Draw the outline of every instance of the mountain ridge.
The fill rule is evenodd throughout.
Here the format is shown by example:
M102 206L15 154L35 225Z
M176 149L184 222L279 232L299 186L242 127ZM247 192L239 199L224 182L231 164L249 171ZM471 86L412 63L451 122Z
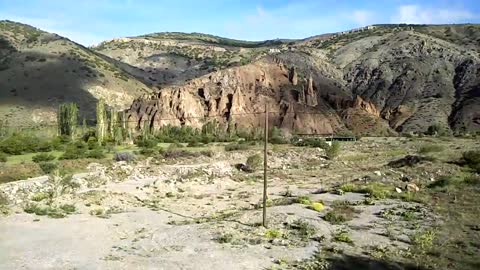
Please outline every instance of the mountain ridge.
M264 80L275 86L263 85L276 98L270 98L272 107L289 105L287 110L305 105L299 97L315 95L315 102L310 103L310 110L335 112L336 116L309 120L307 124L295 124L311 130L319 130L315 125L332 127L364 133L373 125L372 133L392 134L396 132L423 132L431 125L438 124L456 131L474 131L479 129L479 58L480 25L474 24L450 25L399 25L373 25L336 33L324 34L297 40L244 41L197 33L188 34L175 32L147 34L136 37L113 39L88 48L72 43L76 49L85 53L89 58L104 62L103 65L86 65L94 71L109 72L107 80L99 83L105 93L116 92L117 100L111 98L108 102L117 104L117 109L127 109L131 118L141 122L145 121L144 113L134 110L134 106L147 108L160 98L167 104L172 103L177 108L194 105L201 115L207 116L210 108L206 104L212 101L198 94L198 88L203 88L205 92L215 93L211 98L229 100L228 95L255 96L260 99L269 99L264 92L250 89L243 81L255 84ZM41 51L49 42L29 44L26 39L22 39L23 49L33 46ZM180 91L180 95L192 95L190 101L186 102L164 93ZM173 111L164 107L166 115L181 120L182 110ZM97 91L80 87L76 88L93 94L92 102L102 96ZM235 82L219 92L217 82ZM162 125L149 116L148 120L153 127L157 128ZM241 106L246 107L256 104L248 101ZM290 79L295 69L295 83ZM0 37L12 36L4 31ZM130 92L132 87L144 90ZM163 118L160 111L156 119ZM119 102L123 94L126 98Z

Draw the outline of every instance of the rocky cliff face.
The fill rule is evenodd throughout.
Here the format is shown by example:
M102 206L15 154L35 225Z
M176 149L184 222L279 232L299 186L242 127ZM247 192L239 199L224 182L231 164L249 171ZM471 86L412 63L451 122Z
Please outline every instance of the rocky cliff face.
M166 123L200 126L210 117L217 116L221 121L233 123L238 127L247 128L259 127L263 124L262 115L247 115L263 111L263 104L267 103L271 111L275 111L274 125L299 132L315 132L326 133L347 128L361 134L394 134L398 132L423 132L436 123L457 131L474 131L480 129L479 53L467 46L453 43L434 35L423 28L377 28L373 31L330 37L327 47L325 39L319 47L312 46L313 41L295 43L296 52L288 51L270 56L250 65L217 71L196 79L191 80L181 87L168 87L161 90L157 97L147 102L138 100L129 112L131 118L140 121L147 117L153 127L158 127ZM173 122L159 120L163 118L174 118ZM480 34L480 26L476 28Z
M130 121L138 127L148 124L153 128L158 128L165 125L188 125L199 127L211 120L215 119L226 126L249 130L262 127L264 120L265 103L270 111L269 117L271 125L286 129L304 133L328 133L344 128L340 118L330 106L322 99L318 99L315 93L311 93L314 83L312 78L303 83L292 79L292 69L270 58L245 66L232 68L210 74L188 82L183 86L162 89L159 93L150 98L137 100L127 112ZM302 100L301 96L305 97L306 102Z

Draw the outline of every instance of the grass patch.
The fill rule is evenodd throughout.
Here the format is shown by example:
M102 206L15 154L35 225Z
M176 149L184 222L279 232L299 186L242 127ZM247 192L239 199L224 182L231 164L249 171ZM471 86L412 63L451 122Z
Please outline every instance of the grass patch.
M299 219L290 224L290 228L295 231L297 236L298 236L304 241L306 241L312 237L316 232L316 228L307 222Z
M431 144L430 145L426 145L421 147L420 148L418 151L421 155L422 154L432 153L441 152L445 150L445 148L443 145Z
M332 205L332 210L326 213L323 219L328 222L332 224L339 224L344 223L353 219L358 212L354 207L346 204L337 204L339 203Z
M250 146L248 144L232 143L230 144L225 145L225 151L241 151L250 149Z
M75 210L72 212L70 206L66 207L63 205L59 208L54 207L50 206L42 206L35 204L28 204L24 209L25 212L30 214L34 214L40 216L47 216L51 218L63 218L67 216L69 214L73 213ZM63 206L65 210L62 208Z
M269 239L281 238L283 235L283 234L280 230L276 229L270 229L265 232L265 237Z
M349 233L345 231L341 231L336 233L333 235L333 240L337 242L341 242L346 243L352 245L354 244L353 240L351 239Z
M220 243L231 243L233 240L234 239L233 234L229 233L222 233L222 234L218 236L215 240Z

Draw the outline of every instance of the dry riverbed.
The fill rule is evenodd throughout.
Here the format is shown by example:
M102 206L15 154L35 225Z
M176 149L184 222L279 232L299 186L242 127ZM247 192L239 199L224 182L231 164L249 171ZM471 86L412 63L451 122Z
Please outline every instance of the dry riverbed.
M476 269L480 264L474 253L480 252L479 213L473 206L479 202L478 184L447 186L448 190L438 189L432 184L447 176L476 177L456 162L464 151L478 148L478 141L470 139L406 138L364 138L357 142L343 143L341 155L335 160L326 160L322 149L285 146L271 146L269 166L268 229L261 226L262 171L248 173L237 170L235 165L246 161L247 157L262 151L259 146L245 151L219 152L212 157L186 158L167 160L151 158L131 163L118 162L112 165L89 164L88 172L68 177L50 176L0 185L0 211L0 269L332 269L427 269L431 267L450 269ZM442 150L419 154L420 147L431 144L442 145ZM423 157L418 160L402 159L408 154ZM452 243L464 248L451 252L456 247ZM455 256L456 251L460 260L443 255ZM462 218L453 221L458 213Z

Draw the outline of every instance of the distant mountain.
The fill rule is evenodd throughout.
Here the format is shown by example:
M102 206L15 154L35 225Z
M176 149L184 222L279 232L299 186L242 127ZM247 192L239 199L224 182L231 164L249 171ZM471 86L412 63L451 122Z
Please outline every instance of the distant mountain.
M110 41L98 46L97 51L141 69L136 75L141 76L149 83L163 87L158 98L144 102L145 107L158 102L153 112L152 125L158 119L176 117L179 125L188 113L180 108L187 108L190 112L210 114L214 111L225 115L236 114L235 108L251 111L264 97L274 108L287 107L291 115L306 109L319 112L319 117L310 121L308 125L301 121L296 125L284 124L285 128L319 132L343 129L350 129L360 133L389 134L397 132L424 131L430 126L436 124L458 131L480 130L480 25L395 25L375 25L334 34L326 34L296 41L254 42L237 41L199 34L163 33ZM308 106L298 100L298 96L307 96L308 80L311 74L317 106ZM149 117L141 111L138 100L131 111L133 119ZM297 84L285 80L294 67L299 77ZM192 101L180 100L168 92L192 96ZM326 117L322 112L336 110L336 117ZM216 108L211 104L228 104L230 106ZM173 104L171 108L166 108L164 104ZM249 125L257 121L245 120ZM232 121L224 117L224 122Z
M375 25L338 33L325 34L300 40L277 40L256 42L236 40L198 33L160 33L110 40L91 48L85 48L68 40L25 25L9 22L1 22L0 30L0 110L5 111L4 118L26 120L26 112L33 111L34 121L53 118L57 103L69 100L78 102L85 115L92 116L95 99L105 97L109 104L120 109L129 107L129 118L140 126L147 122L155 128L169 123L202 126L207 120L198 116L215 117L226 127L255 128L261 125L261 115L254 115L267 103L276 114L271 121L277 126L298 132L336 132L347 129L363 134L394 134L399 132L424 131L431 125L437 124L456 131L480 131L480 25Z

